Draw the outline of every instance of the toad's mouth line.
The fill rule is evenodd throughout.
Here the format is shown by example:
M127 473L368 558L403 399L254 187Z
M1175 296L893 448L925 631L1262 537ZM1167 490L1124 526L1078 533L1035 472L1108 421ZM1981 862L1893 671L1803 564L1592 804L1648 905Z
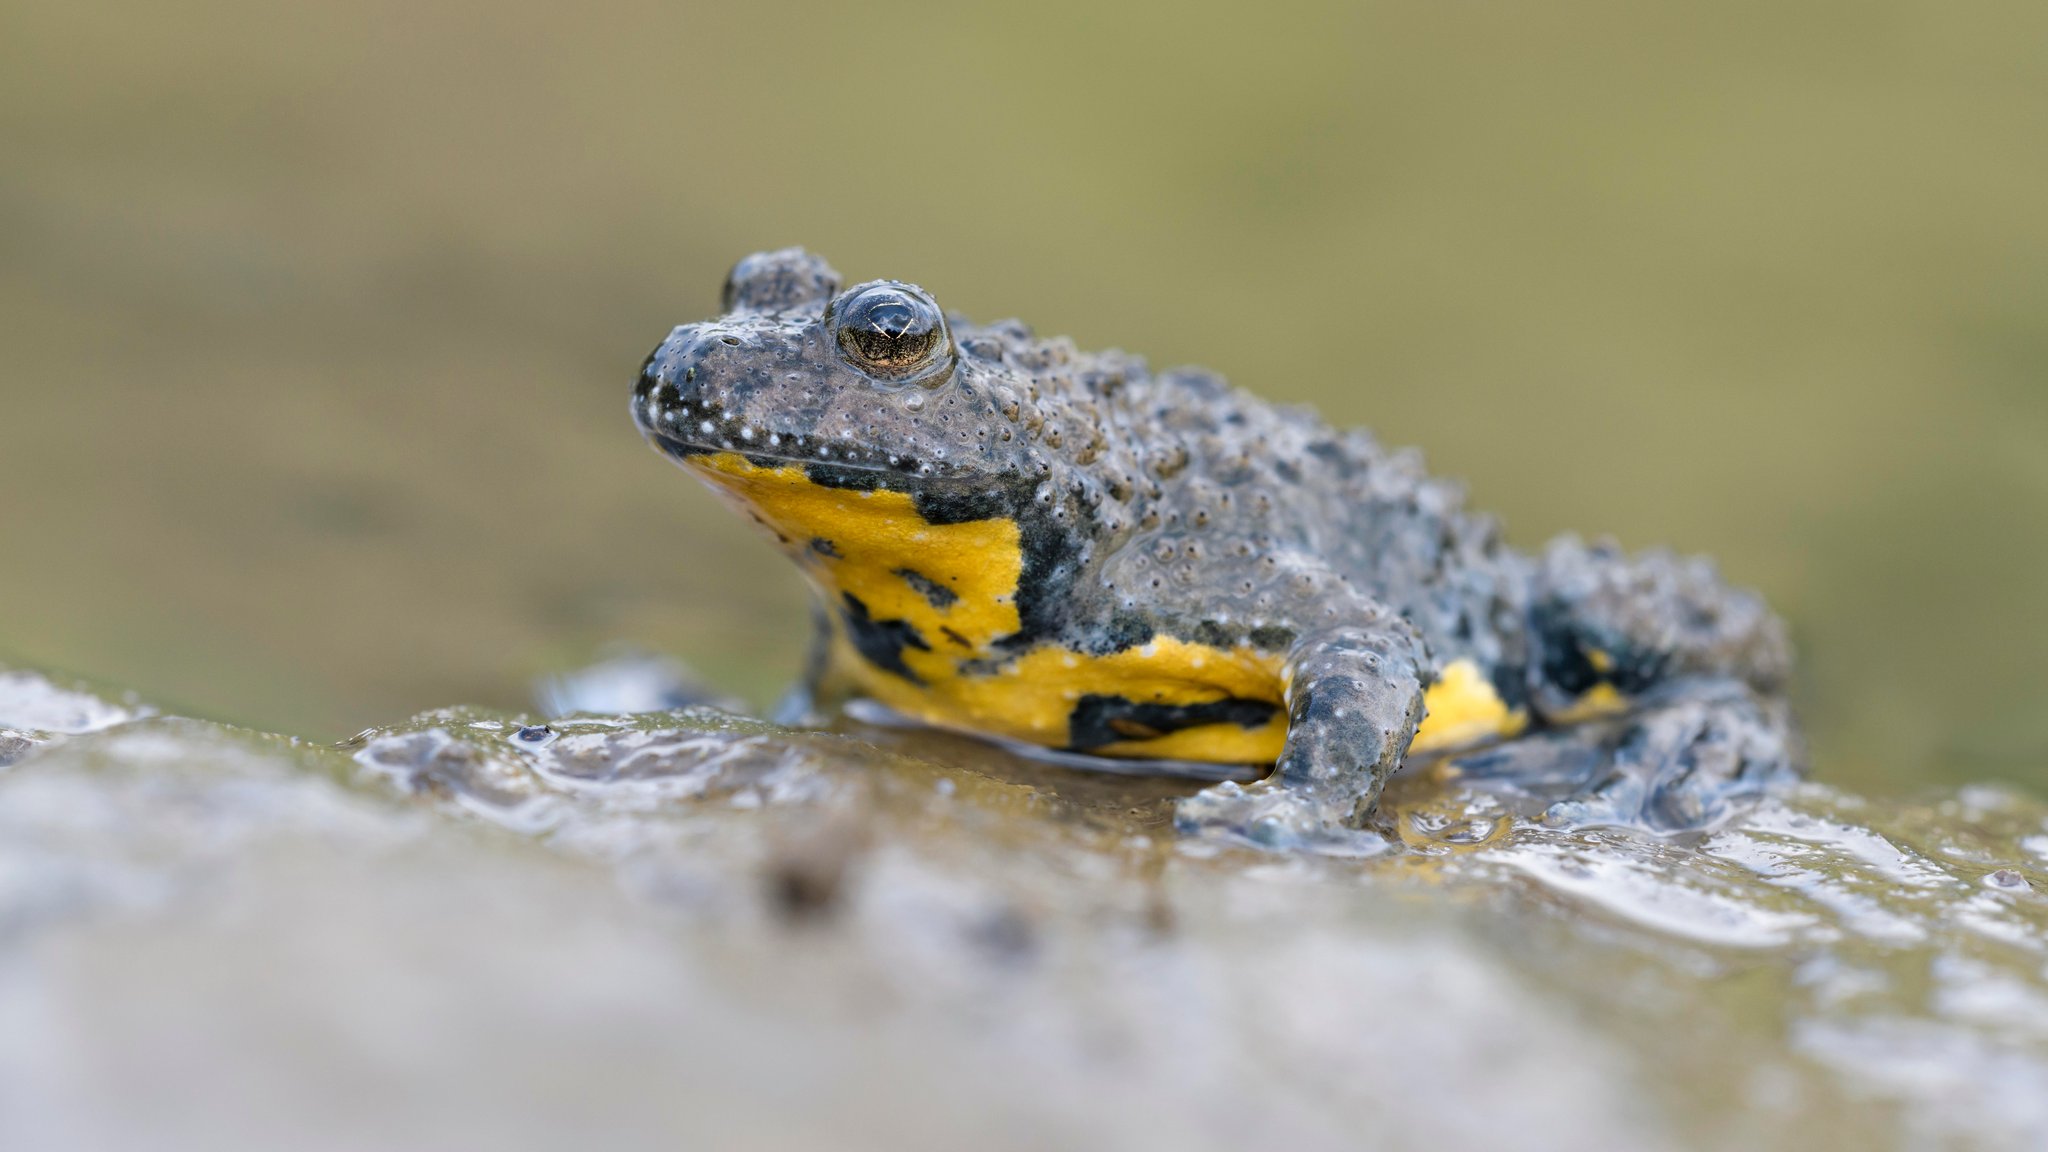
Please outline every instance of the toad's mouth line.
M776 465L806 468L816 467L893 476L908 480L917 479L898 469L867 463L824 457L806 457L782 452L758 450L748 446L725 443L703 443L655 431L649 435L662 450L679 461L687 463L694 457L726 454L739 456L751 462L771 461Z

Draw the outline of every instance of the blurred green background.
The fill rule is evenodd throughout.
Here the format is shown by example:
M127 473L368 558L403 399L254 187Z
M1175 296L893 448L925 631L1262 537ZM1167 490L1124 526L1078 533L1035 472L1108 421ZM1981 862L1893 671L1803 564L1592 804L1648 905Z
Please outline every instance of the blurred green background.
M1389 4L727 4L122 4L0 0L0 650L9 658L88 673L198 713L327 738L446 702L521 705L530 679L623 638L684 655L722 684L765 700L794 668L804 633L795 574L635 435L625 409L635 367L672 324L711 313L725 267L751 249L805 243L850 275L914 278L954 309L1223 370L1237 382L1422 447L1528 546L1567 529L1710 552L1790 615L1804 652L1802 698L1824 776L1875 790L1986 776L2048 786L2048 616L2040 610L2048 521L2048 7L2036 2Z

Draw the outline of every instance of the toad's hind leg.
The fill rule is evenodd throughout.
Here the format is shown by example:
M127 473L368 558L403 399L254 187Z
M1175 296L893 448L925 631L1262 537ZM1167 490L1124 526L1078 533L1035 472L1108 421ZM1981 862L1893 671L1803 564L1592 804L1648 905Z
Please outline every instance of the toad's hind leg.
M1665 833L1695 831L1716 825L1770 789L1797 780L1801 746L1785 703L1732 680L1687 680L1661 688L1626 715L1533 733L1514 741L1452 758L1450 764L1475 787L1509 792L1543 807L1545 822L1555 826L1624 825Z
M1572 823L1625 823L1671 832L1713 825L1770 784L1797 777L1801 748L1783 693L1791 662L1784 628L1755 595L1723 584L1707 562L1654 551L1630 557L1609 546L1586 546L1567 538L1548 549L1535 574L1531 600L1532 700L1540 717L1554 724L1585 719L1589 713L1626 709L1622 716L1573 736L1539 734L1523 747L1502 750L1496 767L1520 758L1531 766L1546 747L1561 749L1595 740L1601 754L1569 800L1551 809L1551 819Z
M1424 647L1411 624L1376 604L1347 615L1351 623L1300 637L1287 659L1289 728L1281 755L1269 777L1246 787L1226 782L1180 802L1175 819L1181 831L1217 833L1271 848L1340 846L1362 839L1357 830L1371 814L1388 777L1398 768L1422 719L1424 691L1431 679Z

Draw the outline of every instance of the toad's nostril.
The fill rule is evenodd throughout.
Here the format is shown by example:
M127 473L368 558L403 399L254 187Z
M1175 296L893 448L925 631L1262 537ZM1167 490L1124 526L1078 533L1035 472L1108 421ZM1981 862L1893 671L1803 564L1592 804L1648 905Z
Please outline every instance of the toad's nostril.
M634 410L636 418L643 428L652 429L665 413L691 402L701 390L701 367L705 344L700 325L685 325L677 328L644 361L634 387Z

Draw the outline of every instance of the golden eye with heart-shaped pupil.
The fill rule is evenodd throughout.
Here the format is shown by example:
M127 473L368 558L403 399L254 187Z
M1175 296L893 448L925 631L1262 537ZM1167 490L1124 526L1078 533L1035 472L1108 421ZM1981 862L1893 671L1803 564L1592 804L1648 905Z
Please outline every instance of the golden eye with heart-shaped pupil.
M943 315L930 299L913 286L882 282L856 287L835 302L830 319L838 346L852 363L870 376L892 381L908 380L941 362L951 349Z

